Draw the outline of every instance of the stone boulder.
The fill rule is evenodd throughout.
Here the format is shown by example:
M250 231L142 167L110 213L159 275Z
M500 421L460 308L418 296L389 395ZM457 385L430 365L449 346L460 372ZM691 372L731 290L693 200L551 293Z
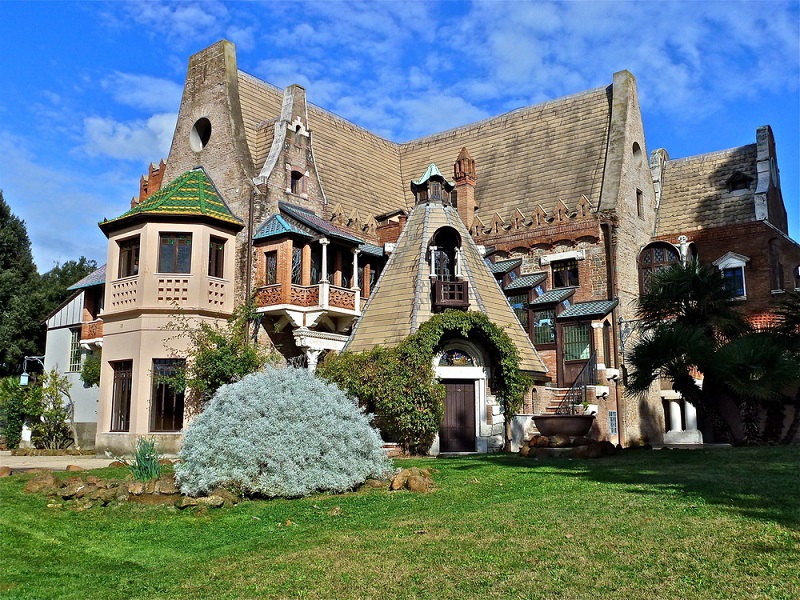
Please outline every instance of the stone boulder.
M0 466L0 477L7 477L11 475L12 471L10 467L6 466L2 466L1 468Z
M44 493L48 495L48 492L53 491L58 487L58 482L51 471L37 476L27 482L23 490L26 493Z
M409 469L403 469L392 478L389 489L393 491L404 489L411 491L422 492L429 492L433 487L433 482L429 470L414 467Z

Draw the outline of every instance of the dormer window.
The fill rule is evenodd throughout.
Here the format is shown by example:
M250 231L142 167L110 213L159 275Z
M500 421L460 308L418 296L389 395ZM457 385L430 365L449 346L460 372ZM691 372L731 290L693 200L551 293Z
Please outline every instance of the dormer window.
M749 189L753 178L739 172L738 172L728 179L727 184L728 191L730 192L738 190L744 190Z

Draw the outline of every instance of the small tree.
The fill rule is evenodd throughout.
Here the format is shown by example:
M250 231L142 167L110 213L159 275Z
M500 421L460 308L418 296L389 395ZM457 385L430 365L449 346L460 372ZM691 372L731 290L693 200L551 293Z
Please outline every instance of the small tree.
M38 403L38 419L34 419L32 425L32 441L37 448L52 449L61 449L66 448L73 444L78 448L78 439L74 421L74 404L70 395L71 385L67 377L54 369L43 374L41 380L41 387L37 388Z
M5 422L4 431L7 447L13 449L18 448L21 440L22 431L26 418L39 418L40 412L40 385L36 379L32 379L30 385L21 387L18 376L13 376L0 379L0 405Z
M179 314L167 327L180 333L175 337L188 339L188 350L184 353L174 352L186 356L186 362L177 368L175 376L161 378L165 382L177 391L186 393L186 411L193 415L201 412L219 388L223 385L233 383L275 361L277 357L265 347L251 340L249 336L249 326L254 316L251 305L242 305L224 325L213 324L206 321L195 322L185 315Z

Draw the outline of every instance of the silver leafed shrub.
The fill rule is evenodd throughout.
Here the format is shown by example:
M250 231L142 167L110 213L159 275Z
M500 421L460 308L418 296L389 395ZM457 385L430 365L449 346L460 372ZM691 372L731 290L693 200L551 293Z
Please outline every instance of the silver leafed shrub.
M317 379L305 369L270 369L249 375L239 382L221 387L207 408L192 421L186 433L180 456L182 461L175 466L176 479L183 494L200 495L222 486L247 496L280 497L300 497L320 491L343 492L352 489L371 477L383 477L391 465L383 454L381 438L365 413L336 386Z

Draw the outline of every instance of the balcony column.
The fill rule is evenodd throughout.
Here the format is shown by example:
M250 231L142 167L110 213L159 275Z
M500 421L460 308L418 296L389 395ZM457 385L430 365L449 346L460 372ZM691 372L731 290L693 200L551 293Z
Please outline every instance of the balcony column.
M330 242L327 238L320 238L319 242L322 248L322 265L321 282L328 283L328 271L327 252L327 248Z
M358 272L358 261L359 247L352 248L353 258L353 277L351 289L359 289Z
M318 361L319 357L323 351L322 349L306 348L305 351L307 362L307 367L309 371L313 373L315 371Z
M437 247L435 246L429 246L430 258L430 277L435 279L436 275L435 264L435 259Z
M461 265L462 261L462 255L461 248L457 247L455 250L455 277L459 279L462 277L462 269Z

